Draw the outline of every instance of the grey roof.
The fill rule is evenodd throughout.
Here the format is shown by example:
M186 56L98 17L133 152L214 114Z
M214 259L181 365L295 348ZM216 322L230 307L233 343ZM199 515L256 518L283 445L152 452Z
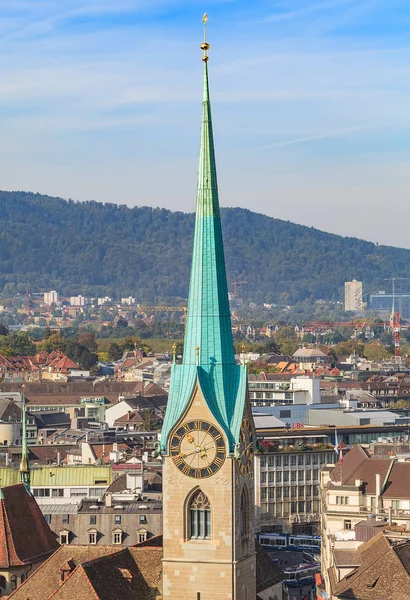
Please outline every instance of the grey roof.
M77 514L77 504L41 504L40 508L43 514Z

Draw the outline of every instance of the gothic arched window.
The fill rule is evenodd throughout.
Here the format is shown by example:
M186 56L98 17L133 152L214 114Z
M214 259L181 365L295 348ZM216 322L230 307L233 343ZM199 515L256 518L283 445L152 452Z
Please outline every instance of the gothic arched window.
M246 539L249 535L249 503L248 498L247 491L244 487L241 495L240 518L240 531L242 539Z
M201 490L197 490L193 495L189 503L189 539L211 539L211 506L208 498Z

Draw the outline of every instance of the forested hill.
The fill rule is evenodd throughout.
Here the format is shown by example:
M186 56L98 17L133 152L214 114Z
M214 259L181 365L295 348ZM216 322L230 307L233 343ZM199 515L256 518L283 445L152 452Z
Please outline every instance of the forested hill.
M8 293L28 287L32 292L55 289L64 295L135 295L139 301L157 302L187 296L192 245L194 215L145 207L132 209L125 206L92 202L79 203L25 192L0 192L0 289ZM222 210L225 249L229 283L236 280L248 282L241 289L241 295L257 302L284 302L292 304L305 299L343 299L343 282L353 278L363 280L367 291L389 288L386 277L410 277L410 250L381 246L353 238L346 238L254 213L248 210L233 208Z

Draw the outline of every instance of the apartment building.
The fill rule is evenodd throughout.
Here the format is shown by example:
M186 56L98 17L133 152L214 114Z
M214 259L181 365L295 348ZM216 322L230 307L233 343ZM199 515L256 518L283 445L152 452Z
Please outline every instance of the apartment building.
M41 509L45 519L56 536L56 538L61 545L71 544L92 545L114 545L131 546L145 541L162 533L162 502L149 499L130 498L118 495L107 494L103 500L84 499L79 506L70 504L64 505L42 505Z
M321 473L321 511L322 559L322 569L327 593L331 588L329 573L335 566L335 557L338 551L346 551L359 548L363 540L358 539L356 532L359 526L368 519L372 519L376 527L382 527L385 535L402 539L407 536L410 528L410 455L379 457L370 457L367 451L360 445L356 445L346 455L341 463L331 466L324 467Z
M306 376L293 377L288 375L282 375L278 376L273 380L261 380L258 376L250 375L248 385L250 401L252 406L288 405L301 404L305 405L310 404L320 403L320 379Z
M49 305L50 305L53 303L57 303L58 301L58 292L54 290L52 290L52 291L44 293L44 304Z
M345 311L359 311L363 309L362 292L362 282L354 279L351 281L345 282Z

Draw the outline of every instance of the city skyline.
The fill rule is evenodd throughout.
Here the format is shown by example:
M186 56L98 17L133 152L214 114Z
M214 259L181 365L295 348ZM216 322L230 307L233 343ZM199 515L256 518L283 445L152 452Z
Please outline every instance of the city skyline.
M27 190L74 199L156 206L193 213L195 202L198 120L197 96L202 84L198 68L202 13L208 11L213 76L212 91L221 205L249 207L258 212L344 235L358 237L381 243L408 247L405 223L408 215L408 168L408 71L409 45L404 32L410 13L403 0L384 1L338 0L311 2L268 2L160 0L145 2L87 0L53 3L47 0L13 2L0 0L3 80L0 87L3 134L0 143L2 188ZM386 229L386 208L393 202L402 219Z

